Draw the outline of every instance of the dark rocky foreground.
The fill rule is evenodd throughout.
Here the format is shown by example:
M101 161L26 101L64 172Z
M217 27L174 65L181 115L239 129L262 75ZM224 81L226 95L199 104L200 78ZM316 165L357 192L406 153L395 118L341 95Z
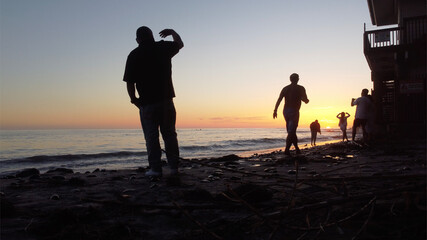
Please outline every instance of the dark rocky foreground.
M400 145L394 142L379 143L369 146L352 143L334 143L303 150L303 154L289 157L280 152L241 158L234 155L216 159L183 159L179 177L169 177L166 167L163 179L151 180L144 177L145 169L111 171L97 170L89 173L76 173L69 169L59 169L40 174L37 169L25 170L1 180L1 239L223 239L426 239L426 142L422 141Z

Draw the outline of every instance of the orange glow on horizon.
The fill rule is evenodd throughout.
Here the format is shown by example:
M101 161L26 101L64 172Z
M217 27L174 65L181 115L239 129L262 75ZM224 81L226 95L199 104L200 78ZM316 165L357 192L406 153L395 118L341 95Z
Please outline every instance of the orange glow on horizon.
M0 129L42 129L67 128L141 128L138 111L132 108L128 112L120 114L116 114L112 112L107 114L90 114L88 113L74 116L66 115L54 115L34 118L30 120L27 118L15 118L5 119L1 122ZM272 113L264 111L252 116L246 115L239 116L230 114L224 115L219 114L217 115L190 114L186 115L184 110L182 114L177 108L177 120L176 127L179 128L285 128L285 121L283 115L279 113L277 118L273 120ZM317 119L322 128L338 128L338 120L335 115L342 111L341 108L328 108L328 110L319 110L306 108L300 112L300 117L299 128L308 128L311 122ZM352 115L348 120L348 125L351 126L353 120L352 107L345 110Z

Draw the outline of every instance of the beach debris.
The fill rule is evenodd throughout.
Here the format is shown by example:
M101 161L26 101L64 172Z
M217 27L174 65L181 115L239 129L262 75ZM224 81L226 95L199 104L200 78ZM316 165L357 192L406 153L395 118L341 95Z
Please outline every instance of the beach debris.
M218 177L223 175L224 174L222 170L215 170L212 174L213 176L217 176Z
M197 164L192 164L190 168L191 169L195 169L200 168L201 165Z
M264 171L264 172L271 173L277 173L277 168L275 167L267 167L269 168L265 168Z
M321 158L325 159L329 159L338 160L341 158L339 156L325 155Z
M221 193L216 198L223 199L231 200L236 197L236 193L241 199L249 203L258 203L271 200L273 195L271 191L264 187L251 183L245 183L227 191L225 191Z
M228 155L218 158L213 158L209 159L209 161L214 162L223 162L236 161L240 159L240 157L234 154L230 154L232 155Z
M210 175L205 179L203 180L207 180L202 182L204 182L208 181L209 182L220 180L220 178L216 176L212 175Z
M35 175L39 175L40 173L41 172L37 169L35 168L27 168L29 169L25 169L19 172L14 176L19 177L29 177Z
M54 194L50 196L50 200L59 200L60 198L58 194Z
M1 176L0 179L12 179L16 178L16 175L8 175L4 176Z
M224 162L223 165L228 168L236 169L237 167L237 165L241 164L235 161L231 161L229 162Z
M60 174L58 173L67 174L71 174L75 172L71 169L63 168L55 168L57 169L49 170L48 169L47 173L55 173Z
M126 189L122 191L122 195L123 194L131 193L136 191L136 189Z
M148 176L148 180L151 182L158 182L161 178L161 176Z
M127 194L123 194L122 193L121 198L126 199L128 199L132 197L132 196Z

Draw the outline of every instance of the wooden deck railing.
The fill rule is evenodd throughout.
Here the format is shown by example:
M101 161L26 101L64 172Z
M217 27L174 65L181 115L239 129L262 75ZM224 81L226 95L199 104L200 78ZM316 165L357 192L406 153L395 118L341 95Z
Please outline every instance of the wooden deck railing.
M365 49L368 49L384 47L396 46L401 44L401 29L397 27L395 28L383 29L379 30L369 31L365 31L364 35L365 41Z
M427 29L427 19L425 15L420 17L410 18L404 20L403 24L399 27L368 31L365 30L364 35L364 47L365 51L376 48L380 48L389 47L407 44L412 44L418 40L426 37Z

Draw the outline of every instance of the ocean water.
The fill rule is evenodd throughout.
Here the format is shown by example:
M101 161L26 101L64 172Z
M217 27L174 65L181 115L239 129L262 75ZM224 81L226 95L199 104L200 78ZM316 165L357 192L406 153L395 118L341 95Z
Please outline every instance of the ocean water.
M88 129L74 130L0 130L0 175L10 174L25 168L37 168L42 172L59 167L68 168L82 172L98 169L126 169L147 166L147 156L144 137L141 129ZM244 156L269 149L276 149L284 147L286 135L285 129L273 128L264 129L260 128L248 129L243 128L231 129L208 128L210 129L177 129L181 157L195 159L218 157L233 154ZM341 139L341 133L340 129L324 129L322 135L318 134L317 143ZM301 128L297 132L300 146L310 145L310 130ZM161 139L161 146L164 146ZM165 159L165 154L161 157Z

